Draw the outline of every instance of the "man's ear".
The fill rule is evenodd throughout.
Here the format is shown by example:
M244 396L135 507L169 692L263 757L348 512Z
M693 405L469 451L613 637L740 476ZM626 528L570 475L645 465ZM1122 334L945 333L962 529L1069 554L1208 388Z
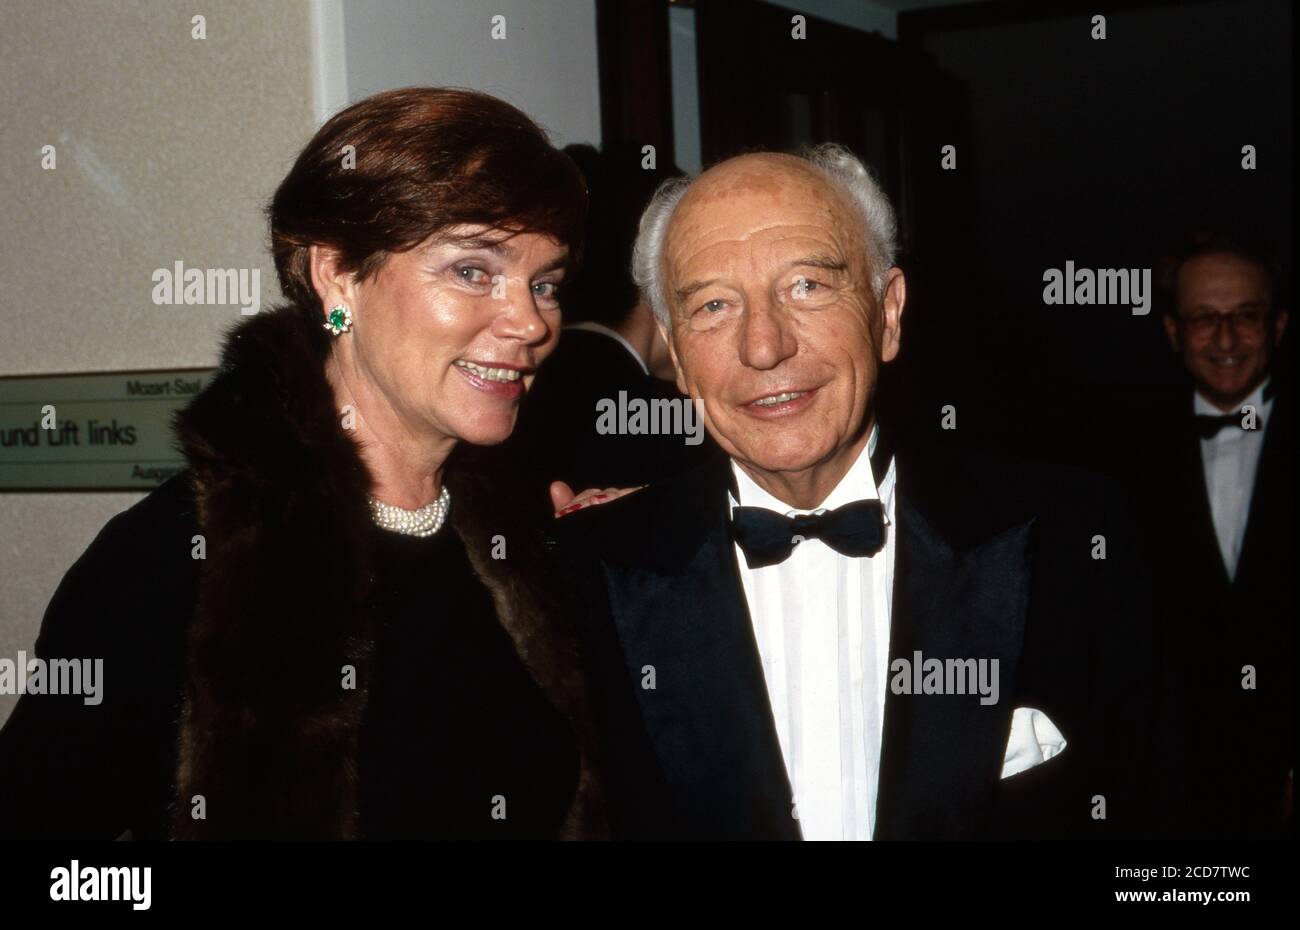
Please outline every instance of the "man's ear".
M1288 311L1284 308L1279 308L1276 312L1274 322L1274 348L1280 346L1288 320Z
M1177 321L1172 312L1167 312L1162 315L1162 321L1167 337L1172 349L1176 353L1181 353L1181 347Z
M681 366L679 362L674 342L671 334L658 317L655 318L656 326L668 349L669 355L676 374L676 384L681 394L689 396L689 391L686 386Z
M901 320L906 298L906 284L902 270L895 266L889 271L882 302L881 362L890 362L897 356L901 343Z
M308 249L311 281L314 289L321 303L322 318L330 308L341 303L355 310L356 285L354 273L341 270L339 253L330 247L317 245L312 245Z

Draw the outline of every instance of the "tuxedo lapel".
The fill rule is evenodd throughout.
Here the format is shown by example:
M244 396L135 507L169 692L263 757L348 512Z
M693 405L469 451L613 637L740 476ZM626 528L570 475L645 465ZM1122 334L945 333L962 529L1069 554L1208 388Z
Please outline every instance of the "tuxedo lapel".
M727 520L726 485L731 474L725 458L669 484L632 495L620 522L642 530L626 540L607 539L601 559L609 607L642 718L662 774L689 836L798 839L789 785ZM875 837L879 839L968 836L985 811L1000 777L1025 629L1031 579L1032 519L983 533L979 519L913 494L903 465L896 504L897 533L889 660L922 658L998 660L999 702L982 706L979 695L899 695L887 690ZM942 524L929 520L930 509L950 519Z
M1030 594L1033 519L1017 524L973 545L961 547L930 523L901 484L897 504L897 538L891 635L875 839L955 839L969 836L987 809L999 779L1009 729ZM998 661L998 702L982 706L978 694L898 694L893 687L898 660L906 660L909 680L918 652L925 659L980 659Z
M691 834L705 837L795 839L800 836L791 809L791 793L773 720L761 663L727 526L725 482L697 471L693 477L644 503L655 514L638 558L623 562L615 552L605 557L605 580L611 611L634 687L644 722L674 804Z
M1238 583L1254 581L1257 565L1267 564L1272 554L1266 550L1277 546L1291 531L1293 492L1292 436L1289 405L1290 391L1279 391L1275 397L1257 466L1236 578Z

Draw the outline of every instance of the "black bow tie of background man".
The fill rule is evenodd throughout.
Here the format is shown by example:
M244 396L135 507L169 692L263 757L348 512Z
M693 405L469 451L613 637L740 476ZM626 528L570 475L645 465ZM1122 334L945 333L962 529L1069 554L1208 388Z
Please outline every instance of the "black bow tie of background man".
M855 501L819 514L798 515L791 517L763 508L735 506L732 516L733 535L744 552L749 568L758 568L780 563L788 558L796 544L795 539L820 539L841 554L853 557L871 556L880 550L884 541L884 522L881 502L877 499Z
M1231 413L1222 415L1198 414L1194 417L1195 425L1199 436L1203 439L1212 439L1223 429L1230 426L1242 428L1243 414L1239 413Z
M1196 414L1193 419L1197 433L1203 439L1213 439L1224 427L1235 426L1242 429L1243 411L1238 411L1222 415L1202 414ZM1263 388L1262 399L1266 402L1272 399L1276 392L1276 386L1275 379L1270 378ZM1262 426L1262 421L1257 411L1257 427Z

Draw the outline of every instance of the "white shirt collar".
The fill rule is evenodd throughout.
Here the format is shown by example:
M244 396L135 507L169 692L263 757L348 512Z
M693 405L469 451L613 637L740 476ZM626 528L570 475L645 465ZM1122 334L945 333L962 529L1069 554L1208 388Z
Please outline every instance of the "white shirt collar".
M595 322L585 321L566 325L562 329L569 330L578 330L603 334L621 343L636 361L646 375L649 375L648 366L628 340L615 330Z
M1271 381L1271 376L1265 378L1236 408L1236 413L1249 404L1254 407L1262 428L1272 404L1272 398L1264 399L1264 393ZM1195 415L1225 416L1224 412L1203 397L1199 390L1193 392L1193 411Z
M878 487L873 474L871 458L879 438L879 427L874 425L867 443L849 469L819 507L812 510L802 510L794 508L765 491L732 459L731 465L740 499L747 506L757 506L786 515L813 513L836 508L853 501L880 499L887 505L892 494L894 467L892 459L887 469L887 474ZM733 507L738 503L732 495Z

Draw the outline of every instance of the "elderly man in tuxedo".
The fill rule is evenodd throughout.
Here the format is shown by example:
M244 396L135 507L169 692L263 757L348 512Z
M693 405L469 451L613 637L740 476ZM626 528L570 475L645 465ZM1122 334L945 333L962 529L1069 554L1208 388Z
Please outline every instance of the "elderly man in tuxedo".
M557 520L552 548L569 572L570 609L579 620L602 726L612 827L622 837L833 839L1126 836L1142 831L1147 800L1135 780L1145 748L1143 692L1149 682L1145 619L1133 596L1131 538L1108 490L1082 476L910 451L875 416L880 369L899 353L907 286L895 263L895 223L890 205L862 164L842 148L822 147L806 157L750 153L660 189L643 215L634 260L637 279L666 333L680 389L696 401L721 454L681 476Z

